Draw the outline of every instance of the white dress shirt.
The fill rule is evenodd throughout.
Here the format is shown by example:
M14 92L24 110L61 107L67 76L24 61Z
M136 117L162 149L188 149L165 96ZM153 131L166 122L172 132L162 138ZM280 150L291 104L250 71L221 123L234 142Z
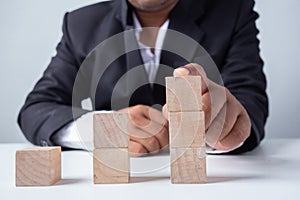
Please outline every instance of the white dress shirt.
M139 47L142 59L143 59L144 66L146 71L148 75L149 83L152 85L154 83L157 71L160 63L161 51L166 33L167 30L169 25L169 20L166 20L162 26L159 29L157 37L155 44L154 55L151 51L151 47L147 46L140 41L140 36L142 29L142 27L135 13L133 13L133 23L135 30L135 34Z

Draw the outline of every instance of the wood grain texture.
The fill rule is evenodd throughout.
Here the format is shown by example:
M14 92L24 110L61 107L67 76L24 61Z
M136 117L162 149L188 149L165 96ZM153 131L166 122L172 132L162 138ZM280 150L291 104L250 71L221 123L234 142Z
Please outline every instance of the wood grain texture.
M169 112L169 130L170 144L171 148L176 148L180 147L184 148L189 147L193 148L197 147L201 147L205 146L205 133L204 112Z
M61 147L35 147L16 151L16 186L48 186L54 184L61 179Z
M171 148L170 151L171 157L170 155L171 161L171 182L177 184L194 184L205 183L206 181L206 156L205 147L201 148Z
M128 183L129 181L130 167L130 160L129 155L128 148L102 148L100 149L94 149L93 154L93 161L94 179L94 183L97 184L103 184L124 183Z
M114 112L110 113L102 113L94 114L93 125L94 123L94 148L109 148L114 147L119 148L128 147L129 143L128 126L129 119L128 117L128 113L119 113Z
M201 77L199 76L182 76L180 77L166 77L166 99L168 112L173 112L194 111L202 111L202 104L201 81Z

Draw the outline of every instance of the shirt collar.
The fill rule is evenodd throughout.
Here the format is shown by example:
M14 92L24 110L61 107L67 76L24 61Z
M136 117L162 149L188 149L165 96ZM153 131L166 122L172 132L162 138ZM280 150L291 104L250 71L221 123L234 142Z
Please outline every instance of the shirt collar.
M159 30L156 41L155 46L155 51L159 51L159 55L162 48L164 39L169 25L170 21L168 18L164 23L159 29ZM137 41L138 42L140 47L145 48L151 48L147 46L140 42L140 34L142 30L142 27L134 11L133 14L133 27L135 30L135 34Z

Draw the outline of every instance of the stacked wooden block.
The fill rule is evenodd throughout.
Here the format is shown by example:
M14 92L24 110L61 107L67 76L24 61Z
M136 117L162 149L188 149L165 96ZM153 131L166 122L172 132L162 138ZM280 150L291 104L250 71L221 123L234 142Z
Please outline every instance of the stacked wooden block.
M34 147L16 151L16 186L47 186L55 184L57 181L61 180L61 147Z
M102 113L94 114L94 143L93 160L94 182L96 184L124 183L129 183L129 174L130 170L129 161L129 153L128 149L129 145L128 126L128 113L120 113L112 112L110 113Z
M201 77L200 76L182 76L178 77L166 77L166 90L167 106L169 117L170 150L171 170L171 183L205 183L206 179L206 161L205 138L205 132L204 113L202 110Z

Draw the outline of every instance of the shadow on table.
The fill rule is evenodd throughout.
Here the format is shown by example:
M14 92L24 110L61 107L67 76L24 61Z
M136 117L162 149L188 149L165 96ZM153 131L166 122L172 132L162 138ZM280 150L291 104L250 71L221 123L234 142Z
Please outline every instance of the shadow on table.
M230 176L232 177L226 176L228 177L224 176L209 176L208 178L207 176L207 180L206 184L219 183L230 182L242 180L257 179L261 177L258 176L235 176L237 177Z
M243 180L248 179L246 180L252 179L256 179L260 177L251 176L235 177L215 176L213 177L209 176L211 177L207 177L207 181L206 184L219 183L229 182ZM170 177L166 176L164 177L130 177L130 183L135 183L150 182L162 180L170 180Z
M88 181L90 181L89 179L85 179L81 178L75 179L76 178L72 179L63 179L56 183L55 185L69 185L76 184Z
M149 182L163 180L167 180L165 179L169 180L171 178L168 176L157 176L155 177L130 177L130 183L134 183Z

